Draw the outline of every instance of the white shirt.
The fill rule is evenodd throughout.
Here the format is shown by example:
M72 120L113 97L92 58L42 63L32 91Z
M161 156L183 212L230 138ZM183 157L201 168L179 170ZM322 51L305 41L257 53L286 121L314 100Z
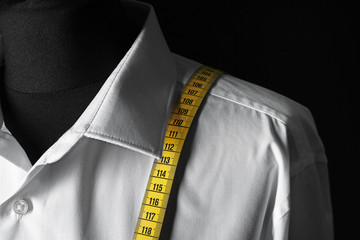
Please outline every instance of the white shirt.
M0 133L0 240L128 240L132 239L149 175L154 158L161 158L165 132L170 111L183 86L200 64L170 52L163 37L153 9L149 5L138 2L127 2L127 6L142 14L148 14L143 28L128 52L111 74L90 104L71 128L62 135L40 158L33 167L21 146L6 128L0 110L0 122L2 126ZM332 240L332 216L327 173L327 160L311 114L305 107L283 96L225 73L215 83L201 107L188 135L181 157L170 199L161 238L173 240L219 239L224 240L277 239ZM19 200L25 200L29 210L23 215L15 214L14 207L21 211L23 207L15 204Z

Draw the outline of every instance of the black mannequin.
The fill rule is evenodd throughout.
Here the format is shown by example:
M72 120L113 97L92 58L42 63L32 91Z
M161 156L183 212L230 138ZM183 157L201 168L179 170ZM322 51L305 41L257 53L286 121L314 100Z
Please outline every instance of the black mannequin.
M0 76L2 80L0 87L1 105L6 126L24 149L32 164L67 130L73 125L94 97L104 82L130 47L138 32L138 28L129 21L119 0L45 0L5 1L1 1L0 19L0 33L3 41L5 66Z

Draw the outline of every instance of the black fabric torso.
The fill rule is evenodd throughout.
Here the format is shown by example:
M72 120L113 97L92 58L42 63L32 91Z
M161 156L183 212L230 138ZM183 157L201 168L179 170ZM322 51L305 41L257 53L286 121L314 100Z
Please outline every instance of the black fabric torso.
M123 13L120 1L71 0L29 0L18 3L9 3L1 7L0 16L0 31L4 53L5 65L0 73L1 85L0 89L1 105L6 126L24 149L33 165L45 151L67 130L73 125L85 109L126 52L135 38L138 31L127 19Z

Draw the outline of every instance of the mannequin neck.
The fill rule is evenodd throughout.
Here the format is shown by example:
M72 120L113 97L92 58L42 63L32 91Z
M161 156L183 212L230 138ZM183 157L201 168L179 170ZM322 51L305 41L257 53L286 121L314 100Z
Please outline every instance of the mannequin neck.
M29 0L6 8L0 14L0 33L2 37L4 49L5 69L4 85L8 88L21 92L30 93L56 92L74 88L98 81L105 80L128 49L134 37L134 27L130 26L126 18L120 1L68 0L37 1Z
M74 124L94 97L102 85L123 57L135 39L139 29L128 20L124 13L120 0L27 0L22 2L0 7L0 31L4 53L5 66L0 76L0 101L6 126L24 149L32 164L67 130ZM7 1L0 1L0 5Z

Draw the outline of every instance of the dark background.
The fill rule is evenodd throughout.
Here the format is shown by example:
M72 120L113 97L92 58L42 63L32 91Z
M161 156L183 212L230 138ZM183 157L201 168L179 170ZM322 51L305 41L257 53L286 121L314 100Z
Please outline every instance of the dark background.
M355 23L355 15L357 8L346 1L295 0L291 1L231 1L227 0L217 1L194 0L172 1L144 0L154 6L161 26L170 49L174 52L200 62L226 71L235 76L275 91L291 98L308 107L314 116L320 136L325 146L329 163L329 169L336 239L352 239L356 236L358 219L356 215L358 202L355 198L359 191L359 186L355 187L357 176L356 160L360 160L354 149L360 148L356 140L358 132L355 128L355 116L357 97L356 81L359 81L358 38Z

